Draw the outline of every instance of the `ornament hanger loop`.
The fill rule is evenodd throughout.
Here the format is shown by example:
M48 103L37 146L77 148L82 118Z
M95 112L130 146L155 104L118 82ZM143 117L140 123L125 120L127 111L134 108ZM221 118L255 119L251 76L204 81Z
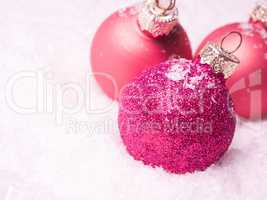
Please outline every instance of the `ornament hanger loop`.
M162 14L166 14L166 12L172 10L176 5L176 0L170 0L169 5L167 8L164 8L160 6L160 0L155 0L155 2L158 8L161 8L159 9L163 10Z
M243 37L241 33L237 31L233 31L229 33L225 36L223 38L221 41L221 45L220 45L222 50L227 53L232 54L236 52L241 46L243 42ZM227 50L223 47L223 45L226 39L232 35L234 35L234 34L239 36L240 40L238 45L235 49L231 51Z

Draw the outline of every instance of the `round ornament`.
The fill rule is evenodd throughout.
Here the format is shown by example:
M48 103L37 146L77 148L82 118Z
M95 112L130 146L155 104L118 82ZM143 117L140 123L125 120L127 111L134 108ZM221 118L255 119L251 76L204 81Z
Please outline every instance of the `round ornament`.
M229 77L239 62L239 60L232 54L227 52L215 43L209 43L195 60L179 59L173 59L160 64L146 70L124 88L120 100L120 105L118 122L122 139L130 155L147 165L155 167L161 167L169 172L181 174L189 172L202 171L220 159L228 149L233 139L236 123L235 115L233 111L232 102L225 84L225 79Z
M150 0L138 5L126 8L116 12L104 21L98 29L94 37L91 49L91 65L95 78L106 95L113 99L118 99L121 89L131 80L143 70L168 59L171 57L182 57L192 59L192 53L190 43L187 35L185 31L178 21L178 11L175 5L175 0L169 0L169 6L163 7L158 0Z

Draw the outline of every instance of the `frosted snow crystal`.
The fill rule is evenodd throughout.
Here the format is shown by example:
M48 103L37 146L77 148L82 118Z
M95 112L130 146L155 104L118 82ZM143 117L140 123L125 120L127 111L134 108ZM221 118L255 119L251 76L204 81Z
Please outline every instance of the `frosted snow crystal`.
M214 88L215 87L215 83L211 82L209 82L207 86L209 89Z
M190 83L195 84L200 83L198 82L204 78L204 75L202 74L199 76L191 77L190 79Z
M138 12L138 7L136 6L131 8L130 9L129 14L132 15L136 15Z
M242 28L244 32L247 36L253 36L254 35L253 32L253 28L251 24L247 23L241 23L240 26L241 30Z
M244 31L249 32L253 30L253 28L251 24L247 23L240 23L240 26Z
M120 17L124 17L128 14L126 14L127 9L125 8L120 8L122 9L118 10L118 14Z
M258 31L261 36L264 40L267 40L267 31L264 29Z
M185 69L180 66L182 65L178 65L176 64L172 66L171 67L167 73L166 72L166 76L171 80L176 81L184 80L186 76L189 71L188 69Z

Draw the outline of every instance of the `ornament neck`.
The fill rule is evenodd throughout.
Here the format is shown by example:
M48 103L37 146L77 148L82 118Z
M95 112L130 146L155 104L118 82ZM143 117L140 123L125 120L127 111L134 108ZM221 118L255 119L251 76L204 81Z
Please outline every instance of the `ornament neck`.
M143 5L140 12L138 16L138 23L140 28L143 32L147 33L153 37L156 38L168 35L177 25L178 23L178 10L175 6L175 0L170 0L170 4L167 8L163 8L159 3L159 0L147 0L143 2Z

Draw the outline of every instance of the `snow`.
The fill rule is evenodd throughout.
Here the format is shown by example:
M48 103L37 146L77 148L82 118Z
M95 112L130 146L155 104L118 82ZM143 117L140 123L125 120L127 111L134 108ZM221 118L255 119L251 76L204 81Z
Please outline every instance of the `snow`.
M181 68L181 65L177 64L175 64L172 66L171 67L166 74L166 75L170 80L177 81L184 80L187 75L189 71L189 69L187 69Z
M235 138L231 148L219 163L200 173L181 175L169 174L160 169L153 169L133 160L126 152L120 138L116 123L118 105L105 97L90 76L89 51L90 43L98 25L110 14L117 9L133 4L133 0L45 0L11 0L7 1L1 0L0 15L0 117L0 200L7 200L122 200L195 200L259 200L266 199L267 171L267 121L247 122L239 120ZM222 1L206 0L179 0L180 20L190 36L194 50L207 33L228 22L245 21L256 0L226 0ZM11 86L14 80L18 81L15 88ZM14 96L9 93L13 88ZM17 109L18 104L22 109Z

